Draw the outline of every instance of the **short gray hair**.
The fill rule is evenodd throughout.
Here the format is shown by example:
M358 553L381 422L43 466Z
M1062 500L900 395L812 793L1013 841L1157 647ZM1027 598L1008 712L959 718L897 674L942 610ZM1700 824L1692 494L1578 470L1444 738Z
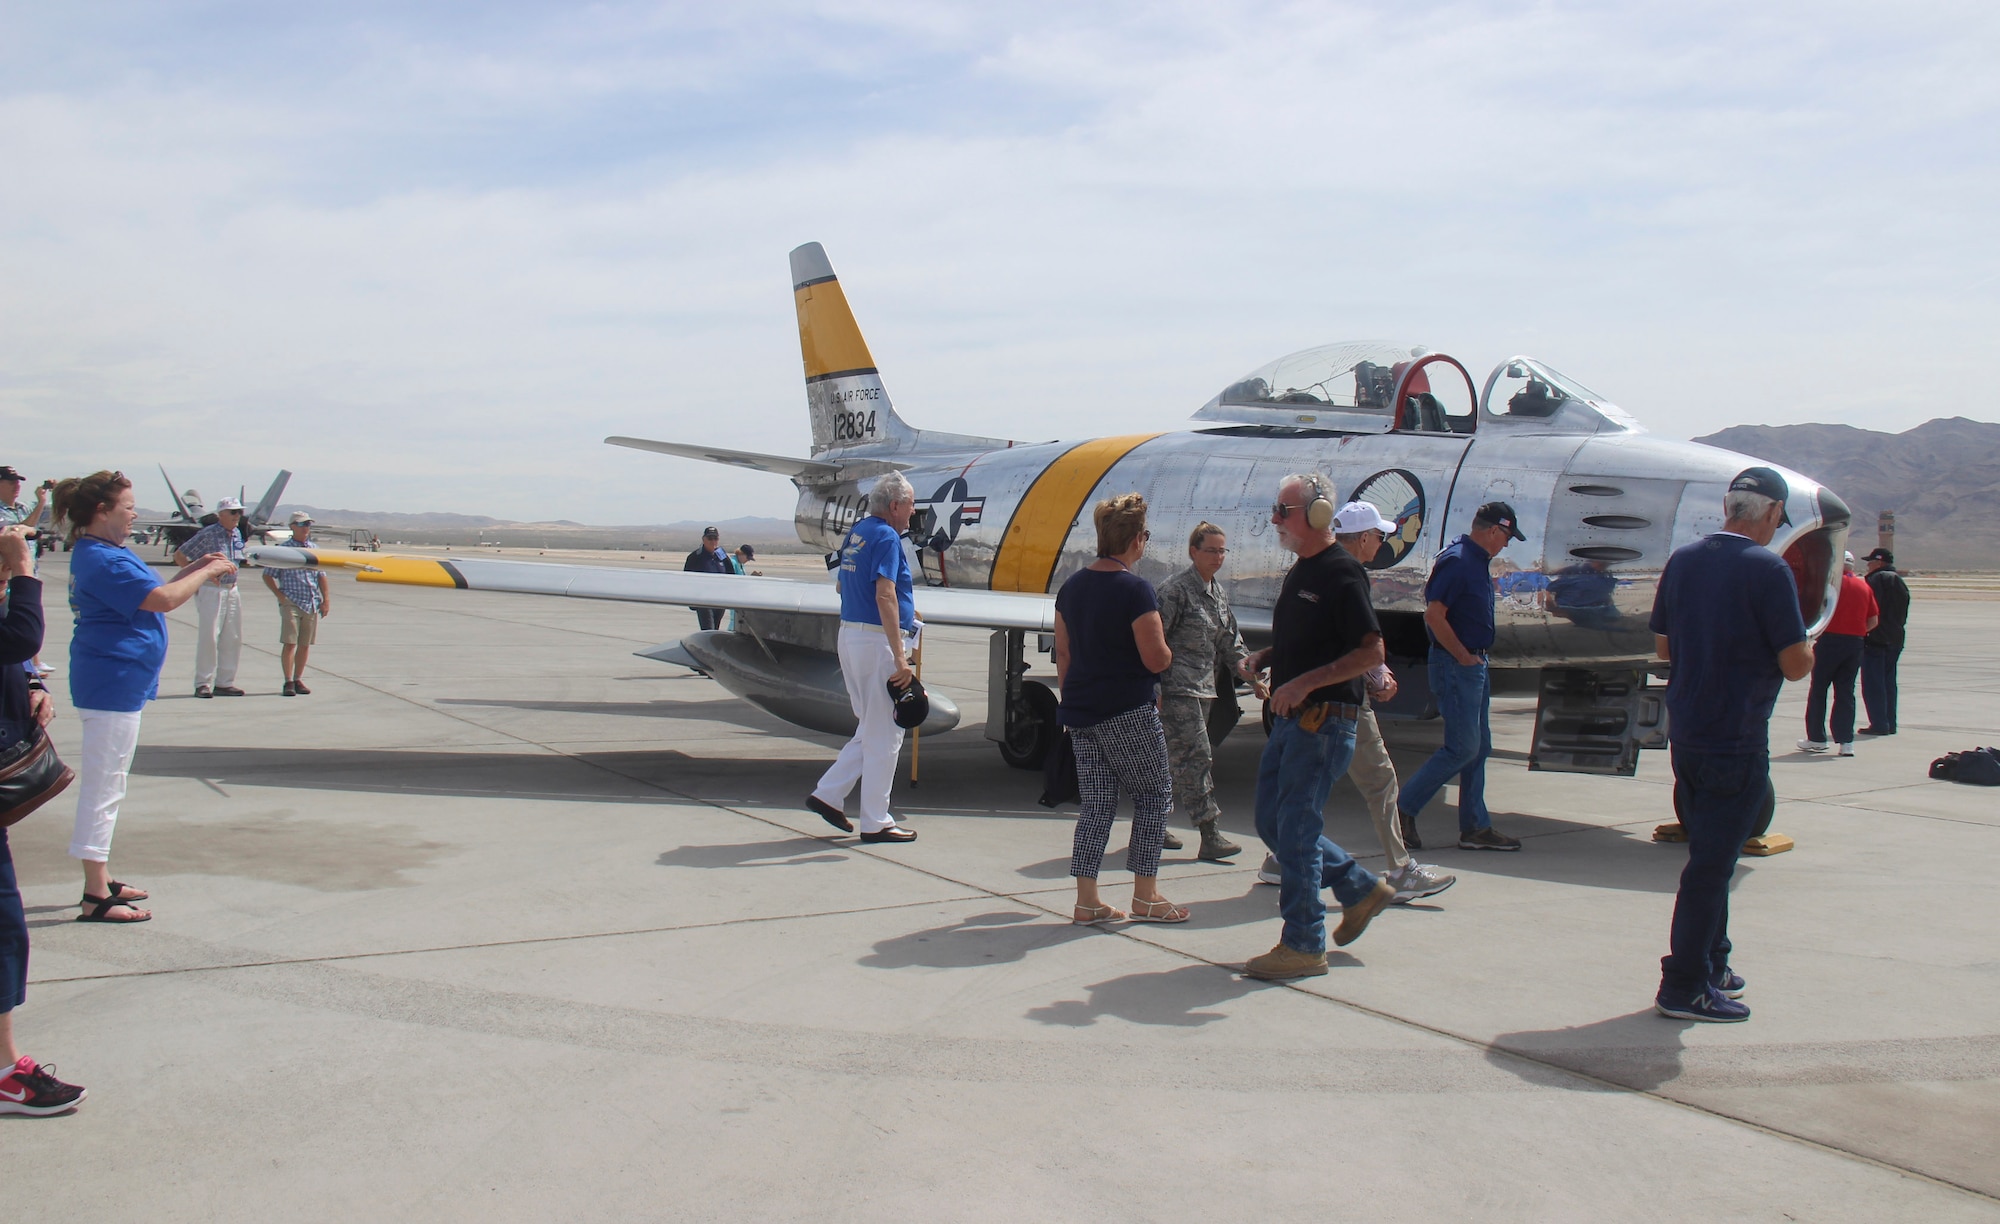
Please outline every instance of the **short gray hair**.
M1754 521L1762 519L1777 502L1772 498L1753 491L1743 490L1726 491L1723 504L1727 521Z
M906 499L914 499L914 490L907 479L900 472L892 471L881 477L868 493L868 509L870 514L879 516L884 514L896 504Z

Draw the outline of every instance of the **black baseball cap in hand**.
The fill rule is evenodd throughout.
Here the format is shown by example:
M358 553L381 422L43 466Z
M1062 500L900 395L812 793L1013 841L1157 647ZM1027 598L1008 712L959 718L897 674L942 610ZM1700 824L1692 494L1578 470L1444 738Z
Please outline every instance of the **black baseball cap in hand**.
M898 726L906 730L918 727L927 719L930 709L927 693L920 680L913 676L905 687L899 689L892 680L887 683L888 691L894 704L894 719Z
M1775 469L1764 466L1756 466L1744 470L1733 479L1728 487L1729 491L1746 491L1756 493L1774 500L1781 506L1781 525L1791 525L1788 510L1783 509L1789 495L1788 483Z
M1527 537L1518 529L1518 517L1513 507L1506 502L1496 501L1479 506L1473 523L1504 527L1513 540L1525 542Z

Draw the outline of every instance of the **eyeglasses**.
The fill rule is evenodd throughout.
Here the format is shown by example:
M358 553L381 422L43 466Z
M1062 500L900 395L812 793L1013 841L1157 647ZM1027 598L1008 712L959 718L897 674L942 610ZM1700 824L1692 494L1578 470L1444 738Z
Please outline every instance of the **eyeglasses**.
M1273 504L1272 509L1272 516L1281 521L1287 518L1290 512L1304 508L1280 501Z
M1198 548L1197 551L1204 554L1216 556L1226 556L1228 552L1227 547L1205 547Z

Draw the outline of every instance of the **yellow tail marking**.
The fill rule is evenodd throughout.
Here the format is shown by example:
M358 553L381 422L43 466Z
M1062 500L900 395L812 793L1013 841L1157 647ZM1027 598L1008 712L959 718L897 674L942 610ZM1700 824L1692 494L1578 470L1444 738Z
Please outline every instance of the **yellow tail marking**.
M377 573L360 572L356 574L357 581L434 587L457 588L460 584L439 560L386 556L371 556L367 563L377 567L383 572Z
M989 586L995 591L1045 593L1073 523L1077 523L1090 493L1113 465L1142 443L1161 435L1151 433L1103 438L1085 442L1064 453L1043 470L1023 496L999 544Z
M837 279L796 288L795 300L805 377L809 380L829 374L855 370L873 370L875 365Z

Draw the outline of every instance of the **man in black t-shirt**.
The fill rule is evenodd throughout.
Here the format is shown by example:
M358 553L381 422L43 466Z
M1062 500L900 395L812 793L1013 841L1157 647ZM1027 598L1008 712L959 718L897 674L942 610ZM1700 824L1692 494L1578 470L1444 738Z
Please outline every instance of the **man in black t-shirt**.
M1904 644L1911 596L1906 584L1895 568L1893 551L1878 547L1864 558L1868 564L1866 580L1879 608L1879 622L1863 638L1862 693L1869 724L1859 734L1875 736L1894 735L1897 730L1898 689L1897 670Z
M1261 762L1256 797L1256 828L1282 869L1279 902L1284 923L1280 941L1271 951L1245 963L1250 977L1279 981L1327 972L1324 888L1331 888L1346 910L1333 938L1339 947L1352 943L1395 894L1394 887L1357 864L1347 852L1325 836L1323 811L1332 787L1351 762L1363 695L1361 677L1386 656L1363 567L1333 540L1333 487L1322 475L1304 474L1285 478L1271 516L1281 546L1298 557L1284 579L1272 619L1272 646L1251 656L1247 669L1270 670L1272 730Z

